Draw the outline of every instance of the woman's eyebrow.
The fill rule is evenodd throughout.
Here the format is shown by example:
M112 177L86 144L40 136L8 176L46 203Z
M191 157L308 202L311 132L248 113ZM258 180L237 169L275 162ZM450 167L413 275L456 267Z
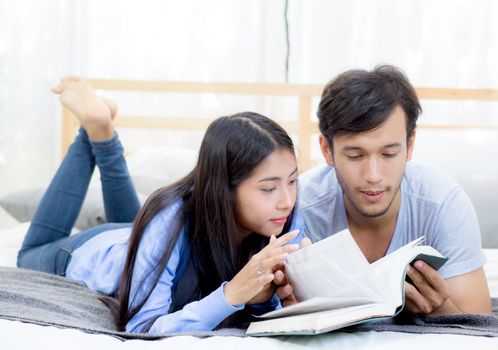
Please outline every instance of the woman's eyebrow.
M258 183L268 181L272 181L281 180L281 177L275 176L271 176L262 179L258 181ZM294 175L297 171L298 170L297 165L288 177L290 177Z
M297 173L298 169L297 165L294 170L290 173L288 177L290 177Z

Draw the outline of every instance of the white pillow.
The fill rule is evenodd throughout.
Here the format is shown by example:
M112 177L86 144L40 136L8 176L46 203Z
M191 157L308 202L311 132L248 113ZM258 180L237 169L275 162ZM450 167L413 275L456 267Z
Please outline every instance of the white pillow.
M150 193L181 178L193 169L197 160L197 152L190 150L175 148L151 148L134 153L127 158L129 171L141 204L143 204ZM12 192L0 199L0 205L12 216L20 222L26 222L31 220L45 191L46 187L38 187ZM96 171L75 225L78 229L82 230L106 222L100 185L98 181L98 171Z
M483 248L498 248L498 217L496 213L496 196L498 192L498 177L479 174L472 176L455 176L455 178L465 191L467 193L473 204L477 214L481 231Z
M155 190L166 185L170 184L188 174L194 167L197 161L197 152L192 150L177 148L149 148L133 153L127 157L127 162L130 173L137 192L149 195Z
M0 199L0 205L13 217L20 222L24 222L31 221L45 191L46 187L36 187L12 192ZM100 186L91 186L88 191L81 210L75 225L78 229L83 230L106 222L105 219L105 213ZM138 193L139 201L143 204L146 199L145 195Z
M484 252L487 258L487 262L484 266L485 273L487 279L491 297L498 298L498 249L483 249Z
M17 254L20 248L25 235L29 227L29 223L22 223L10 229L4 230L0 230L0 266L16 267Z

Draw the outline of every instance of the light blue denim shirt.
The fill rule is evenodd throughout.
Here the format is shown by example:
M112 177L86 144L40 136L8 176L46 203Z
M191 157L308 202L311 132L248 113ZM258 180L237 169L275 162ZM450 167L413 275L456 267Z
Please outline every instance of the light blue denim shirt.
M145 304L135 316L126 324L126 332L140 332L144 325L153 318L158 317L149 330L151 334L212 330L225 319L238 310L242 309L244 305L233 306L226 301L223 291L224 283L211 293L202 299L188 304L182 309L176 312L168 314L171 302L171 292L175 277L182 262L190 257L190 246L186 243L185 232L182 231L165 269L152 293ZM73 252L71 260L66 270L66 277L86 284L91 289L109 295L113 294L117 291L120 277L124 268L131 229L125 228L105 232L89 240ZM145 230L136 259L131 287L130 303L139 302L143 294L153 282L146 279L152 279L150 271L156 265L164 251L164 243L172 232L176 218L182 205L181 200L158 213ZM277 308L281 306L274 296L267 304L273 308ZM297 215L292 228L298 228L301 218ZM142 278L145 278L144 289L138 290ZM301 242L301 234L290 243Z

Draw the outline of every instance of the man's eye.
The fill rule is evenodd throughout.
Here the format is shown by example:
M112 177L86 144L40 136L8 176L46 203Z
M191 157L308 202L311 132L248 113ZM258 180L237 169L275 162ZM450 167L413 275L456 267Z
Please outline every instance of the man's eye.
M358 160L362 158L364 156L360 155L347 155L347 158L350 160Z
M384 153L383 156L387 158L393 158L399 153Z

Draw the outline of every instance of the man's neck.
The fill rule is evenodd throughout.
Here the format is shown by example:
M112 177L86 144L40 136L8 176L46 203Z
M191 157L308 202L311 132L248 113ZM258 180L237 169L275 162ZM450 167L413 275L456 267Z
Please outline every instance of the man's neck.
M399 190L394 200L388 211L384 215L377 217L367 217L359 213L346 202L346 211L349 229L353 237L365 256L369 262L373 262L385 256L394 233L397 217L400 207L401 198Z

